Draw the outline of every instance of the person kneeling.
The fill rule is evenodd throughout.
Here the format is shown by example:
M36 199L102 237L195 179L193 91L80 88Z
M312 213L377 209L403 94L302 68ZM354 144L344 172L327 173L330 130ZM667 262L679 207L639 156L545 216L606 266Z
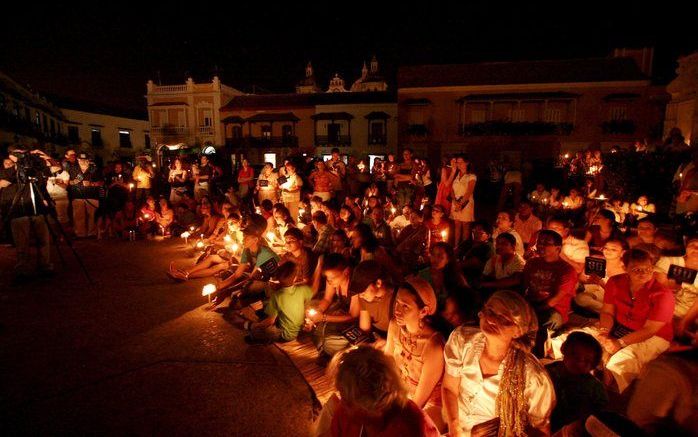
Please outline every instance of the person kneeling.
M272 290L271 296L263 311L266 317L259 321L244 320L240 316L236 316L235 325L250 332L245 341L249 343L266 343L280 341L285 342L295 340L304 323L305 307L312 297L312 289L306 285L295 284L297 265L291 261L280 264L270 281Z

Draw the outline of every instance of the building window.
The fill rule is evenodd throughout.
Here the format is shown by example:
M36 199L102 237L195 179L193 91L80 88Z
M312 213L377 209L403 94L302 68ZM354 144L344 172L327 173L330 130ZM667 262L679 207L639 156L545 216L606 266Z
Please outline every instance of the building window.
M338 143L340 138L341 127L340 124L336 123L331 123L327 125L328 143L333 144Z
M627 106L623 105L615 105L610 107L610 120L614 121L618 121L627 120Z
M386 140L385 129L385 121L371 121L369 128L369 144L385 144Z
M485 110L473 110L471 111L470 122L473 123L482 123L486 122L487 118L487 111Z
M203 113L203 122L202 126L209 127L213 125L212 120L212 112L209 110L204 110Z
M145 133L144 136L144 141L145 147L146 149L150 149L151 147L150 137L149 133Z
M554 108L549 108L545 110L544 118L545 122L552 123L560 123L562 120L562 112L560 109Z
M266 139L270 139L271 137L271 125L262 125L261 128L262 138Z
M232 133L231 131L232 138L241 138L242 136L242 126L238 125L234 125L236 126L232 126Z
M42 114L43 122L43 131L46 132L48 131L48 123L46 114Z
M95 127L91 128L91 142L93 147L102 147L103 145L101 134L101 130L98 128L93 128Z
M290 125L283 125L282 128L282 137L286 138L289 137L293 136L293 127Z
M40 114L38 111L35 114L35 126L40 129L41 125ZM29 109L27 108L25 108L28 116L29 113Z
M129 148L133 147L132 146L131 137L131 133L129 130L121 129L119 131L119 141L120 147Z
M277 162L277 154L275 153L264 153L264 162L267 163L271 163L273 168L276 168Z
M78 127L76 126L68 126L68 136L70 143L75 144L79 143L80 141Z

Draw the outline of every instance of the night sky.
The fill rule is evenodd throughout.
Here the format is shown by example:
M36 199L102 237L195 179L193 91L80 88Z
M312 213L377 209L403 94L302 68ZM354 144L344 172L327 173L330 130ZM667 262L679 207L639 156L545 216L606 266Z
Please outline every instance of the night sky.
M169 6L136 7L132 10L69 6L51 9L34 4L24 16L6 12L0 28L0 70L41 92L100 102L126 109L144 109L145 82L149 79L166 83L183 83L188 74L198 80L210 80L216 70L224 83L247 92L290 92L302 76L306 62L311 59L323 87L334 72L339 72L349 84L359 76L362 62L376 54L389 81L393 85L397 66L424 63L451 63L606 56L615 47L655 46L655 82L666 83L674 77L676 58L698 49L698 37L689 13L654 11L636 2L626 10L587 4L576 4L584 10L570 11L568 1L554 6L531 6L536 2L514 7L498 4L487 9L441 7L428 10L403 3L378 11L369 6L372 2L341 2L342 9L332 8L332 1L315 4L297 1L282 7L261 2L265 7L242 6L237 2L229 2L226 7L203 2L189 2L186 8Z

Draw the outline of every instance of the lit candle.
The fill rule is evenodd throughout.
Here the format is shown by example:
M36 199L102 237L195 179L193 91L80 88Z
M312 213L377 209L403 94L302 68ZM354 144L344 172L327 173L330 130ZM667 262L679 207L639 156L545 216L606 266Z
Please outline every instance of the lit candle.
M442 230L441 233L441 237L443 242L447 241L448 235L448 231L446 230Z
M188 239L190 235L191 234L187 231L186 231L181 234L181 237L185 239L185 245L189 244L188 243Z
M132 191L134 187L134 184L133 183L129 183L129 191Z
M146 213L144 215L144 219L148 220L149 218L150 220L150 214Z
M605 200L605 196L602 194L597 198L600 200Z
M195 226L190 226L190 228L189 228L192 233L195 229Z
M229 244L230 243L232 242L232 237L229 235L225 235L224 238L224 242Z
M391 207L391 213L394 215L396 213L396 209L395 207Z
M308 311L308 315L312 317L316 315L317 315L318 311L316 309L312 308L311 307Z
M198 242L197 240L196 247L198 249L203 249L204 247L204 242L200 240Z
M239 244L237 243L233 243L232 246L232 250L234 254L238 252L239 248Z
M217 288L215 284L209 283L204 286L202 290L202 296L207 296L210 305L211 301L210 295L216 292Z
M643 207L639 205L637 207L638 212L639 211L643 211Z
M261 211L260 207L256 207L255 210L256 214L261 215Z

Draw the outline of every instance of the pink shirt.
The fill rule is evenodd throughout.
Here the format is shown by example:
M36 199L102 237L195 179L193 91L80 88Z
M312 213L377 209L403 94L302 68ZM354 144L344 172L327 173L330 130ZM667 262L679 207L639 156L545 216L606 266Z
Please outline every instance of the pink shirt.
M546 262L543 258L537 257L528 261L524 269L524 284L526 288L526 299L531 303L534 308L539 307L545 307L547 300L558 293L562 295L558 302L554 305L554 309L562 316L563 321L567 321L572 299L575 294L578 276L573 267L568 263L561 259L551 263Z

